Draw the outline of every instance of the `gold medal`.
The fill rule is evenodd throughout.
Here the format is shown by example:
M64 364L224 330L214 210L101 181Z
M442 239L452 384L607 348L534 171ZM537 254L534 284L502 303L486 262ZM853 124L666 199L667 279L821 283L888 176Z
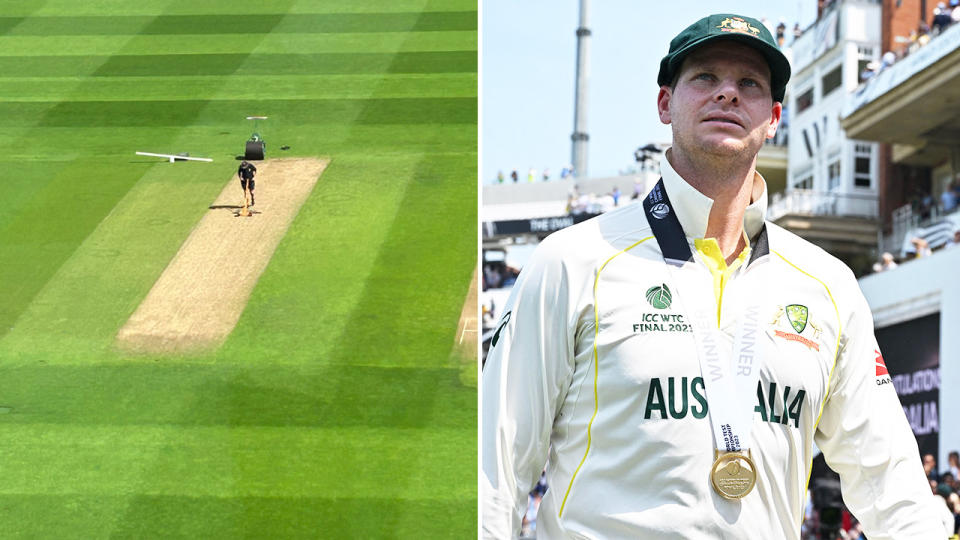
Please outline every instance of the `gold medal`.
M746 454L739 452L722 452L715 450L716 458L711 470L711 478L714 489L724 498L732 500L743 498L752 490L756 482L757 474L755 465L750 456L749 449Z

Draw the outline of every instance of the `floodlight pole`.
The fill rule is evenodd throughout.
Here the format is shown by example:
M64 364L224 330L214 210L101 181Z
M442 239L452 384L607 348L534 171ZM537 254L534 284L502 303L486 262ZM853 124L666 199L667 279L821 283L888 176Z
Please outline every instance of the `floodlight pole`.
M577 39L577 58L576 73L574 130L571 136L572 144L572 162L575 177L587 177L587 146L590 136L586 133L587 101L587 83L589 76L589 38L591 34L588 24L589 0L580 0L579 25L576 31Z

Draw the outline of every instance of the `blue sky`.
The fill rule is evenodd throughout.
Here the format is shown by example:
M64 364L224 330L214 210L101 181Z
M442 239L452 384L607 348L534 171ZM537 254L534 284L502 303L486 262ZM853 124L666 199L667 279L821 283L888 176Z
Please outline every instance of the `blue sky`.
M579 0L483 0L481 7L481 182L493 183L499 169L506 175L515 167L524 178L529 167L541 171L547 166L555 179L571 160L576 42L579 8ZM666 54L670 39L691 23L711 13L733 13L768 19L774 27L782 18L790 31L796 21L805 29L816 19L816 0L741 0L726 2L691 0L683 2L636 0L594 0L590 2L590 69L587 128L589 139L588 176L612 176L632 165L633 150L650 142L670 142L670 129L660 123L656 113L656 78L660 59Z

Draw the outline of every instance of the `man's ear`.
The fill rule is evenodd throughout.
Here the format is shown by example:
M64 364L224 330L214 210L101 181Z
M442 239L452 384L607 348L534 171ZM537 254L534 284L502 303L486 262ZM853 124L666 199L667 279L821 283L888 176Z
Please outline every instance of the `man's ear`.
M770 139L774 137L780 122L782 113L782 103L778 102L774 102L772 106L770 123L768 125L766 138Z
M672 122L669 106L673 90L668 86L661 86L657 99L657 104L659 117L661 122L668 125Z

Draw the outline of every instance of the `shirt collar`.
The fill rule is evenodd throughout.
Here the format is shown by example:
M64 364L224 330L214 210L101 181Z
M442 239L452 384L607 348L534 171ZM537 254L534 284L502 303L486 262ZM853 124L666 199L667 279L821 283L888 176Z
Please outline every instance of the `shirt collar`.
M709 215L714 201L703 194L688 183L674 170L667 157L667 150L660 159L660 169L666 191L686 236L704 239ZM759 173L755 172L751 205L746 208L743 226L749 240L753 240L762 229L767 209L767 195L766 182Z

